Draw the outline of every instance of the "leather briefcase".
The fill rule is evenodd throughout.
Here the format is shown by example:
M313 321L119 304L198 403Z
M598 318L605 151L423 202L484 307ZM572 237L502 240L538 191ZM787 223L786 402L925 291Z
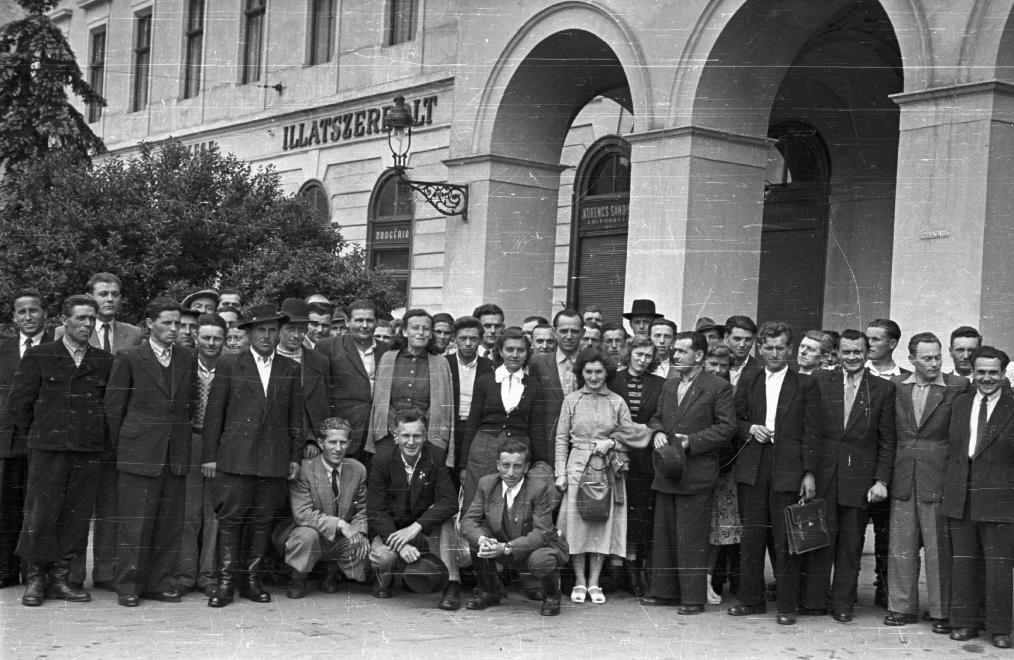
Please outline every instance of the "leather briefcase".
M826 516L826 504L824 499L815 499L808 502L802 502L787 506L785 510L785 517L788 539L788 547L791 554L802 554L825 547L831 543L825 520Z

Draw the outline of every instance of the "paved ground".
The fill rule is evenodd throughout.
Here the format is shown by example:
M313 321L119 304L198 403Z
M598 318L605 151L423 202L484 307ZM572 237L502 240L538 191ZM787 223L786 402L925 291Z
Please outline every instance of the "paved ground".
M725 614L726 605L710 607L704 615L679 617L672 608L643 608L630 595L611 595L605 605L565 603L561 617L539 617L537 605L513 590L503 605L480 612L444 612L435 608L438 598L397 592L391 601L374 600L365 586L352 586L332 596L313 591L303 600L292 601L273 588L274 602L263 605L241 600L219 611L207 607L205 598L193 593L180 604L145 602L135 610L119 607L112 592L94 592L92 604L71 604L47 601L41 608L27 608L20 605L21 588L0 590L0 658L221 658L306 657L330 655L357 657L397 654L405 658L473 658L510 657L567 659L571 657L612 658L740 658L845 659L1014 657L1014 651L999 651L984 638L961 644L932 633L927 623L893 629L882 624L883 610L872 607L872 558L866 550L856 621L839 625L828 617L803 619L794 627L777 626L773 613L739 620Z

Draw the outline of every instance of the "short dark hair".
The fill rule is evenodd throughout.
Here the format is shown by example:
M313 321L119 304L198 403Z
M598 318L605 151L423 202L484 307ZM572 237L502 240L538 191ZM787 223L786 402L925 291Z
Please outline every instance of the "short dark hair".
M516 438L509 438L500 443L497 449L497 460L503 453L512 454L522 454L525 458L525 462L530 462L530 452L529 445Z
M333 315L334 307L333 305L327 304L320 302L307 303L308 314L312 313L320 315Z
M919 343L934 343L942 347L941 341L939 339L936 335L930 332L921 332L912 336L908 344L909 355L913 357L916 353L917 347Z
M975 363L977 359L999 359L1001 362L1001 374L1006 371L1010 361L1008 355L1003 351L992 346L987 345L983 345L974 350L970 357L970 363L974 369Z
M754 335L757 335L757 327L754 321L749 316L741 315L733 315L728 317L725 323L725 335L731 334L732 330L736 328L747 331Z
M863 333L855 329L847 329L842 331L836 343L836 348L840 350L841 343L843 340L854 341L863 340L867 351L869 348L869 338Z
M900 341L901 335L901 330L899 325L894 321L890 319L878 318L869 323L867 327L873 327L883 329L889 338Z
M185 308L181 306L180 309L181 318L186 316L193 317L196 321L203 313L189 307Z
M578 354L573 371L576 377L577 387L580 388L584 386L583 369L587 364L595 362L601 362L605 368L612 364L600 349L590 348L586 348Z
M652 351L652 360L654 360L657 352L657 348L654 343L649 338L642 335L636 335L629 342L625 351L625 355L629 363L629 361L633 350L639 348L650 348Z
M98 302L92 296L85 294L77 294L69 296L63 300L61 307L61 313L65 316L70 316L74 307L79 306L89 306L98 314Z
M167 311L174 311L182 313L186 311L182 307L178 302L165 296L161 296L154 299L145 306L142 319L149 319L153 320L157 319L160 314Z
M650 323L649 328L649 334L651 329L656 326L666 326L672 329L674 336L678 332L678 328L676 323L671 320L661 317L657 317Z
M32 288L23 288L15 291L11 298L12 303L21 298L34 298L43 306L45 306L44 298L39 290Z
M228 325L224 319L217 313L204 313L199 316L197 320L198 327L211 325L221 328L223 331L228 332Z
M433 315L432 318L433 326L441 322L449 324L453 327L455 322L453 317L449 314L445 312L440 312Z
M818 342L820 345L821 354L829 353L834 350L834 340L828 332L820 330L809 330L804 333L804 338L808 338Z
M607 323L602 326L602 330L603 336L608 332L621 331L625 338L630 336L625 328L621 324L615 323Z
M827 329L821 330L821 332L825 333L828 337L831 344L830 352L836 350L840 339L840 334L838 331Z
M589 312L602 314L603 312L600 306L596 305L597 304L593 304L585 307L582 311L582 315Z
M583 321L583 328L586 332L586 330L596 330L602 333L602 326L598 323L594 321Z
M454 322L453 327L453 331L456 336L461 330L468 329L475 329L479 330L481 336L482 328L478 319L472 316L460 316Z
M709 348L705 356L706 358L729 359L731 362L732 356L731 350L723 344L717 344Z
M477 319L484 315L499 315L502 323L505 317L503 310L498 305L491 303L485 303L475 308L472 315Z
M350 317L355 310L365 310L373 312L375 317L379 317L379 312L377 306L372 301L365 299L357 299L350 304L348 308L348 314Z
M532 333L534 336L534 332L538 330L548 330L553 331L554 327L548 324L549 323L543 324L541 323L537 325L532 329Z
M787 344L791 345L793 340L793 335L791 327L787 323L780 321L767 321L762 324L757 334L763 343L764 338L774 338L783 335L787 335Z
M219 295L238 295L242 298L242 293L239 289L233 288L224 288L219 290Z
M522 325L530 322L535 321L537 325L545 324L548 325L549 321L541 316L528 316L523 320Z
M393 322L390 320L385 319L381 319L377 321L376 326L377 328L384 327L389 328L393 330L394 329Z
M431 321L431 329L433 324L433 316L426 311L420 308L414 308L406 311L401 320L401 326L404 327L410 318L425 317Z
M978 340L981 346L982 337L978 330L970 326L961 326L952 331L950 338L950 345L952 346L955 339L960 338L973 338Z
M92 275L89 279L86 285L86 289L88 293L92 292L96 284L101 283L116 284L122 292L123 287L121 279L115 274L107 272L102 272Z
M532 355L532 346L530 341L520 327L513 326L505 329L498 337L492 354L494 365L499 366L503 361L501 353L503 346L508 339L522 340L526 348L525 364L527 364Z
M554 329L558 327L559 319L563 317L574 318L578 319L583 326L583 316L575 310L570 308L561 310L554 315L552 325Z
M697 351L701 351L702 355L707 353L708 348L708 344L706 336L700 332L690 330L677 333L673 342L685 339L691 339L691 349Z
M422 422L426 426L428 421L426 414L418 408L414 406L411 406L397 410L395 417L395 425L405 424L417 422Z

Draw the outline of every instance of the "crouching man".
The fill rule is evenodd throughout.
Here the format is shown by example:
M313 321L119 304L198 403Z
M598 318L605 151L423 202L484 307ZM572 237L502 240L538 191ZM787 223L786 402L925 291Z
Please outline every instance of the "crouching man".
M350 579L361 582L365 580L368 552L366 502L367 498L366 469L361 463L345 456L350 440L351 425L343 419L333 417L322 420L318 437L321 452L319 456L302 462L298 475L289 485L289 496L293 519L281 523L274 532L273 541L292 571L292 579L287 591L288 598L301 598L306 594L306 576L320 560L326 562L326 573L318 588L325 593L336 593L340 573Z
M568 558L568 547L553 525L552 484L549 480L529 480L525 478L531 464L528 446L513 438L502 443L498 450L497 473L479 479L476 495L460 522L460 531L469 543L480 590L467 602L466 609L479 610L499 604L501 599L495 562L508 567L526 569L542 582L544 598L540 611L543 616L554 616L560 613L560 581L559 568Z

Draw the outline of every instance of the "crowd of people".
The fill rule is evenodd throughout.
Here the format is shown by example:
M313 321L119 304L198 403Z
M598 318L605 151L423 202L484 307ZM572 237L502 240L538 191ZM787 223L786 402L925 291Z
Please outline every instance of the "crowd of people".
M514 582L549 616L558 615L565 590L573 603L604 604L609 590L629 589L644 606L672 606L679 615L694 615L729 598L731 617L758 615L774 601L779 625L793 625L799 616L830 616L839 623L853 621L865 528L874 522L877 605L886 608L885 625L928 624L959 642L987 633L996 647L1010 648L1014 566L1014 397L1006 376L1009 358L966 325L953 331L947 344L955 371L944 374L942 340L927 331L913 334L907 344L911 373L893 360L903 334L891 319L874 319L863 329L795 331L783 322L732 315L722 325L704 317L683 332L648 300L634 300L622 323L593 308L530 317L508 328L502 308L487 302L463 318L411 308L394 320L363 299L341 310L319 294L244 307L238 290L200 289L179 302L161 296L147 303L138 328L119 319L123 286L116 274L100 273L62 303L58 324L49 323L41 292L21 289L11 300L17 336L0 343L0 587L24 584L23 605L40 606L48 599L88 602L86 552L91 527L91 588L115 590L120 606L136 607L145 599L174 602L199 589L215 608L239 598L269 603L265 581L284 586L287 598L303 598L311 585L333 594L343 580L371 584L373 598L389 598L400 589L439 593L439 608L481 610L497 605ZM821 501L828 543L804 554L790 550L787 506ZM919 607L919 572L924 571L928 602ZM768 559L776 580L764 580Z

